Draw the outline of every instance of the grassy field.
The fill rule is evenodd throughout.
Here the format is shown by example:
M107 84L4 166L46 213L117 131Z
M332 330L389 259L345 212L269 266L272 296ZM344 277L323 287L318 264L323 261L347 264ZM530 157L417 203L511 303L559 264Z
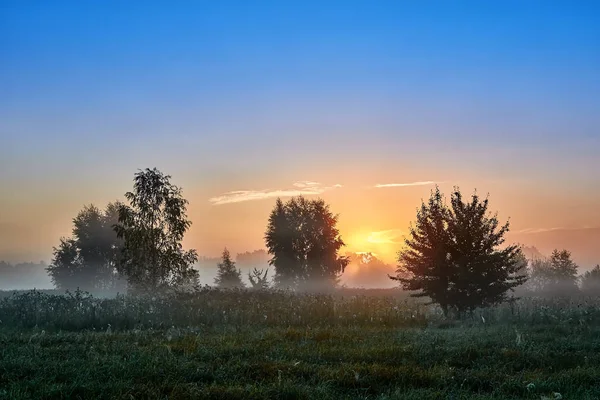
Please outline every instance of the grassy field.
M171 300L97 299L91 298L21 294L1 301L0 315L4 318L0 330L0 398L21 399L53 398L58 399L118 398L123 399L505 399L600 399L600 325L596 306L589 302L544 302L524 301L512 306L488 310L464 321L448 322L401 298L364 297L301 296L266 293L228 293L211 291ZM48 307L54 309L62 297L63 309L47 315ZM10 320L17 307L27 310ZM91 303L94 307L94 320L89 318ZM294 304L287 314L277 314ZM37 326L27 321L37 317ZM77 323L69 325L67 315ZM185 315L193 319L184 325ZM233 314L236 307L244 313ZM250 313L257 306L261 312Z

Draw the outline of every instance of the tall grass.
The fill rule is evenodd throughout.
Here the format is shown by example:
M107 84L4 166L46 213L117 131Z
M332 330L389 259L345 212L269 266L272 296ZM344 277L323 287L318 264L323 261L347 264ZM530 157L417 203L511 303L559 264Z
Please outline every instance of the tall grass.
M389 296L362 294L349 295L343 291L333 294L315 294L272 291L223 290L206 287L193 292L175 293L159 296L136 296L118 295L112 298L99 298L80 291L58 294L37 291L17 292L0 300L0 320L3 327L24 328L39 328L71 331L111 329L116 330L204 326L267 327L328 327L345 326L368 327L421 327L445 323L439 308L390 292ZM583 298L551 299L524 298L492 308L477 310L464 322L488 325L499 324L533 324L600 325L600 298Z

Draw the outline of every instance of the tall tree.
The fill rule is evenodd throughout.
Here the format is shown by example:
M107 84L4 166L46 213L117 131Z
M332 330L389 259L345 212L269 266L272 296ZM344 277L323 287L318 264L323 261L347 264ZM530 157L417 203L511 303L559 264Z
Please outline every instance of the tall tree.
M427 204L423 203L417 215L417 224L410 227L410 237L405 241L406 249L400 252L398 274L409 273L408 277L397 276L392 278L400 281L404 289L418 291L414 296L427 296L440 305L446 315L451 309L461 313L480 307L490 306L506 300L508 291L522 284L527 277L519 274L523 267L522 263L523 257L519 246L512 245L501 248L505 241L504 237L509 228L509 222L500 227L497 217L488 213L488 199L481 200L477 194L473 194L470 202L464 202L458 187L452 192L450 208L445 204L440 190L436 187Z
M453 265L449 262L450 250L450 233L448 229L449 211L444 202L444 197L437 186L435 190L431 195L426 205L423 201L417 213L416 222L409 227L409 236L405 240L406 249L398 253L398 267L396 276L390 276L391 279L399 281L405 290L414 291L412 297L429 297L433 303L438 303L446 315L453 304L450 291L454 273Z
M336 226L339 217L331 213L328 206L322 199L312 200L300 196L292 198L285 204L278 198L270 216L265 236L267 251L273 258L268 262L275 267L275 284L280 287L301 288L327 288L338 284L339 275L343 272L349 261L346 257L337 255L344 243Z
M235 267L235 262L231 258L230 252L225 248L223 252L221 261L218 265L217 277L215 279L215 283L218 287L223 288L241 288L245 287L241 279L241 271Z
M118 265L119 271L127 277L130 287L137 291L147 291L196 285L198 281L198 272L192 267L198 258L195 250L184 251L181 242L191 224L186 213L188 201L183 198L181 189L170 182L171 176L165 175L155 168L147 169L135 174L133 191L124 194L131 205L120 205L118 223L115 227L118 237L124 239L124 248Z
M112 227L117 222L117 210L121 203L116 202L109 204L103 212L93 205L85 206L73 220L72 238L61 238L59 246L54 249L52 263L46 268L55 286L61 289L73 289L78 287L84 290L115 290L124 289L123 280L119 278L116 268L117 257L122 247L122 241L117 236Z

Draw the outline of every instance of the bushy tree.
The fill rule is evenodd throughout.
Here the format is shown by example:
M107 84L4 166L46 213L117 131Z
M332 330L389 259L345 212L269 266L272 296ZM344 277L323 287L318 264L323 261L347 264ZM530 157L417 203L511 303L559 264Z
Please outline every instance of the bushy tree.
M120 205L118 223L115 227L118 237L124 239L124 247L118 266L120 272L126 276L130 287L137 291L151 291L172 288L190 287L198 284L198 272L192 267L198 258L195 250L184 251L181 243L191 224L186 213L188 201L183 198L181 189L170 182L171 177L154 168L135 173L133 191L125 194L130 205Z
M592 296L600 296L600 265L596 265L592 270L585 272L581 278L581 290L585 295Z
M269 263L275 267L275 282L278 287L317 289L334 287L338 282L339 276L344 270L348 263L348 258L338 255L339 250L344 244L336 226L338 217L330 212L329 207L322 199L312 200L300 196L292 198L285 204L278 198L270 215L265 238L268 252L272 257Z
M465 202L458 188L452 193L450 206L445 205L444 198L437 186L427 204L423 203L417 213L416 223L410 227L410 235L405 240L405 249L399 252L397 276L389 277L399 281L404 289L418 292L411 295L417 297L429 297L435 303L440 305L445 314L455 310L460 314L478 307L485 307L507 300L507 292L525 281L526 277L518 274L522 267L522 257L520 249L516 244L500 248L504 243L504 237L509 228L508 222L500 227L497 217L488 213L489 202L487 198L482 201L477 194L473 194L470 202Z
M255 268L252 271L248 273L248 278L253 289L258 290L265 290L269 288L269 283L267 279L268 269L264 270Z
M92 291L105 290L124 290L124 283L117 273L116 265L119 253L123 244L114 231L113 226L118 220L118 209L121 204L117 202L109 204L103 212L93 205L85 206L73 220L72 238L61 238L59 246L54 248L52 262L47 268L48 273L56 287L60 289L79 289Z
M577 294L579 290L577 284L577 271L578 267L571 258L571 253L566 250L560 250L555 249L549 258L533 260L531 267L530 276L528 283L530 290L536 294L542 296L571 296Z
M236 268L235 263L231 258L229 251L225 248L223 252L221 261L218 265L217 277L215 279L215 283L218 287L223 288L241 288L245 287L241 279L241 271Z

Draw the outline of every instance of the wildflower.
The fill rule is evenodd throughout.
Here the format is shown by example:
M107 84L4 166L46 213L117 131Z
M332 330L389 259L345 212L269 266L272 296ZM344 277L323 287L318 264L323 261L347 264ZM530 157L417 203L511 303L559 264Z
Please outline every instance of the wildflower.
M526 389L529 391L535 390L535 384L533 383L529 383L528 385L527 383Z

